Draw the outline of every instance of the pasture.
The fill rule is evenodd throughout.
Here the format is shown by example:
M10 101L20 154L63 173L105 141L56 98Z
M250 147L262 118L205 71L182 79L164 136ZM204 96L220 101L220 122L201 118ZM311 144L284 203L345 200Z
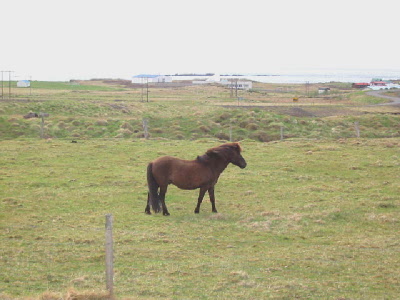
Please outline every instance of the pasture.
M115 266L115 291L117 299L396 299L400 290L400 266L399 253L400 207L399 192L400 138L315 140L303 139L262 143L247 139L241 142L248 165L245 170L229 165L216 186L217 214L211 213L211 204L205 199L200 214L193 214L198 191L184 191L170 186L166 200L171 216L144 215L147 196L146 167L148 162L161 155L172 155L190 160L221 143L215 139L181 140L107 139L87 139L72 143L68 140L13 139L0 141L0 244L0 299L60 299L72 291L92 299L99 299L104 293L104 215L111 212L114 217Z
M0 140L11 139L27 139L40 137L42 124L40 118L26 119L21 117L31 112L50 114L43 124L43 136L47 138L84 140L96 138L110 139L117 138L125 138L134 139L143 137L143 119L148 120L151 138L179 140L195 140L207 138L238 141L245 139L267 142L287 138L349 138L356 137L354 123L358 121L362 137L369 138L400 137L398 107L369 106L385 100L367 95L363 92L351 90L350 85L335 83L329 84L332 92L328 95L315 95L318 84L308 86L310 95L305 94L303 85L278 85L255 83L253 90L237 92L240 102L231 97L229 89L217 85L203 86L181 86L165 88L152 87L149 91L149 103L143 96L143 91L140 87L124 86L119 81L112 83L105 81L85 81L80 84L33 82L32 89L12 89L12 99L6 93L0 102ZM298 103L291 102L294 96L301 98Z
M237 99L231 96L229 90L220 86L190 86L183 83L166 88L150 87L148 103L142 88L121 81L94 80L70 83L33 82L31 89L12 89L1 96L0 108L0 299L105 299L104 215L111 213L114 218L115 294L118 299L396 299L400 290L399 232L400 228L399 172L400 158L400 127L398 107L372 105L384 101L350 89L350 84L330 83L331 94L317 96L318 85L294 85L254 84L252 90L240 91ZM215 188L217 214L211 212L211 205L205 197L199 214L194 214L199 191L185 191L169 186L166 201L171 217L144 214L147 197L146 169L147 163L164 154L191 160L229 139L241 142L247 164L245 170L230 165L224 172ZM44 112L49 114L42 124L40 118L23 119L28 112ZM144 140L142 122L148 119L150 139ZM301 97L294 105L292 97ZM356 123L360 134L356 139ZM44 139L39 139L42 129Z

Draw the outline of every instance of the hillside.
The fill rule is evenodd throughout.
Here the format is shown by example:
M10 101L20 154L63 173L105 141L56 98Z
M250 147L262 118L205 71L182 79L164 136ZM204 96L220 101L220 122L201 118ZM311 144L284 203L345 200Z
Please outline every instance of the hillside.
M31 90L14 88L11 100L5 94L0 104L0 139L35 138L42 136L48 138L81 140L95 138L143 138L143 120L146 119L149 125L149 133L152 138L183 139L215 138L225 140L238 140L249 139L266 142L283 138L348 138L357 136L354 124L358 121L361 137L392 137L399 136L398 107L386 107L370 106L386 100L351 90L348 85L336 83L330 84L331 92L327 95L319 95L315 92L319 85L308 86L306 94L303 85L278 85L255 83L253 89L248 91L239 91L238 98L232 98L230 90L217 85L201 86L184 86L164 88L152 85L148 91L140 87L131 87L126 82L107 80L98 80L85 82L59 83L33 82ZM38 113L43 112L50 114L43 124L41 118L23 119L30 112ZM294 104L293 97L299 97L299 101Z

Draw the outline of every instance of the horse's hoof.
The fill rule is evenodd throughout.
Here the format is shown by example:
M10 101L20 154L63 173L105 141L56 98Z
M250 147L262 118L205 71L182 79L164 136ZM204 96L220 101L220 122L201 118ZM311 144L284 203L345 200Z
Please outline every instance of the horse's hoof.
M170 216L170 213L168 212L163 213L164 216Z
M199 210L195 210L194 212L195 214L199 214Z
M218 211L216 210L212 210L213 213L218 213Z

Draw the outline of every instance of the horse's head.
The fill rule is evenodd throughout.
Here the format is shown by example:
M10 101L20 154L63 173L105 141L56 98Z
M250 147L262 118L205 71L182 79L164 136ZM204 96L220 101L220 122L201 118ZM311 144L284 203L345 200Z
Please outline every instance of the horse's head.
M239 143L231 143L233 144L229 146L232 150L232 154L230 162L235 165L243 169L244 168L247 166L247 162L246 161L241 154L242 149Z
M208 150L206 154L209 155L215 154L223 158L230 163L231 163L243 169L247 166L247 164L245 160L241 154L242 149L239 143L228 143Z

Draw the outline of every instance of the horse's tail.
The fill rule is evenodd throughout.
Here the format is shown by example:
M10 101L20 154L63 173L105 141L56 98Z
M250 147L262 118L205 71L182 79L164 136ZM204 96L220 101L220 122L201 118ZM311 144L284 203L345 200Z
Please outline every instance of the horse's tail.
M161 211L160 204L158 190L159 185L158 184L155 179L152 172L152 163L149 163L148 167L147 168L147 173L148 193L148 197L149 203L154 212L157 213Z

